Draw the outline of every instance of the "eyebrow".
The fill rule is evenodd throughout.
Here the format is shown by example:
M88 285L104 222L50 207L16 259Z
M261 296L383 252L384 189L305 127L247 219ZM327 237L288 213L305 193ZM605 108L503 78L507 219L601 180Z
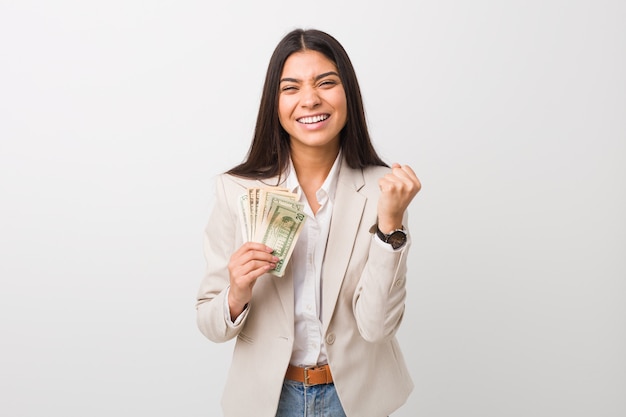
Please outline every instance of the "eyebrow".
M315 77L314 80L317 81L328 76L333 75L339 77L338 73L334 71L328 71L330 72L323 73ZM279 83L286 82L293 82L298 83L302 81L294 78L290 78L286 77L287 78L282 78Z

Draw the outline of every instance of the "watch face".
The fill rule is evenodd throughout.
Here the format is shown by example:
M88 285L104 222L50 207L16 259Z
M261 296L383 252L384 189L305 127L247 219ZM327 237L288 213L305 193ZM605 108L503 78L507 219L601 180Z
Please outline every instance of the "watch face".
M387 243L391 244L391 245L393 249L397 249L403 246L406 242L406 234L402 231L394 231L388 238Z

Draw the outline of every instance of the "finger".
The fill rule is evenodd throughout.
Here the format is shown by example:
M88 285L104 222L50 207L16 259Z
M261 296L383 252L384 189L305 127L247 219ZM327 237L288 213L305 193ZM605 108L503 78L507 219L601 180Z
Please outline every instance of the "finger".
M417 176L413 170L409 165L404 165L393 170L392 174L395 178L390 178L390 180L394 180L396 178L408 185L411 188L416 187L418 190L421 189L421 184Z
M256 251L249 251L242 255L231 260L231 263L230 267L235 275L246 275L251 271L259 268L265 265L271 264L275 265L279 258L266 252Z
M236 274L242 279L246 281L253 280L257 278L264 273L276 266L276 262L255 261L251 261L242 266L236 270Z
M390 172L384 175L380 180L381 184L385 189L389 190L398 186L403 186L407 185L412 184L413 181L408 176L405 172L398 168L398 172Z
M392 170L379 179L379 188L383 194L391 193L394 194L398 192L407 192L410 194L418 193L421 188L421 184L412 168L408 165L402 165L398 163L393 163L391 167Z
M379 179L379 187L381 191L381 196L387 196L391 198L404 198L404 196L413 196L419 192L421 185L418 179L402 178L395 177L387 177Z
M265 261L270 262L278 258L270 253L263 251L254 250L250 250L239 257L243 264L244 263L256 260Z
M264 251L262 252L272 253L273 249L261 243L253 242L246 242L234 253L237 254L241 254L251 250Z
M273 250L269 247L263 244L254 242L246 242L231 256L230 263L233 265L240 265L254 259L257 259L269 261L271 260L273 256L272 254Z
M276 267L276 263L258 262L249 263L236 269L231 272L231 287L246 289L251 288L259 277Z
M278 262L279 258L271 254L272 249L263 244L252 242L247 242L240 247L231 257L228 266L231 278L238 281L242 279L246 280L253 279L264 272L254 273L249 278L248 276L252 271L264 268L269 269Z
M396 176L399 178L414 179L418 177L416 175L410 166L406 165L394 164L391 174Z
M407 174L409 177L413 178L417 178L417 176L413 170L409 165L401 165L399 167L402 172Z

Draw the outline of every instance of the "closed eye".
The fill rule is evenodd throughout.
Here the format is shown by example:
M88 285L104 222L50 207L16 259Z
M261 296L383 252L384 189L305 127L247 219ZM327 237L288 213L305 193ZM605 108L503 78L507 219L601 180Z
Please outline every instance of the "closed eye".
M281 87L281 92L293 92L297 91L297 87L290 85L285 86Z
M338 84L337 81L328 79L329 80L325 80L320 83L319 86L325 88L329 88L334 86Z

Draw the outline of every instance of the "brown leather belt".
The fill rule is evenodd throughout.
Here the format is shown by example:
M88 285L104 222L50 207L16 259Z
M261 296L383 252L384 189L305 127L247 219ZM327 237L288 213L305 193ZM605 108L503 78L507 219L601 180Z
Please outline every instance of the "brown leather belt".
M287 379L303 383L306 386L332 383L333 381L329 365L325 365L312 367L297 367L289 364L285 377Z

